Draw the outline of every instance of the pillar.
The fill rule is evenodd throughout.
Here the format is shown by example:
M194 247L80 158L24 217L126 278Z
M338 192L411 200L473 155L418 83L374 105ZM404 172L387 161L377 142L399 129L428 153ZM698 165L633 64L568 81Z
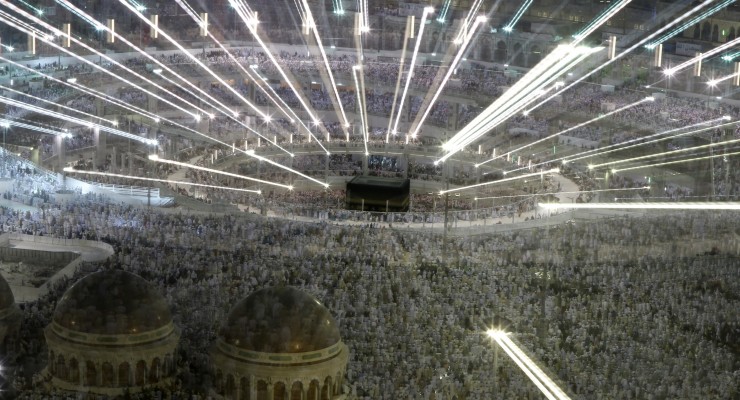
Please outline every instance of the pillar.
M147 111L152 112L150 113L157 114L158 112L158 101L159 101L156 97L147 94ZM151 86L150 86L149 90L155 93L158 91L155 87Z
M250 393L249 398L252 399L256 399L257 397L257 379L253 376L249 376L250 384L249 389Z
M117 172L117 149L114 145L112 149L110 172L114 173Z
M55 151L58 156L58 167L61 171L65 167L66 157L65 151L64 138L60 135L55 137L54 145Z

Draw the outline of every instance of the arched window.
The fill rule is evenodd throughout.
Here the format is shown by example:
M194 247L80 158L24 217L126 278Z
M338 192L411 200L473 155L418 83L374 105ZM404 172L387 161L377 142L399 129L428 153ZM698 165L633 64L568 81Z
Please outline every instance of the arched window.
M128 362L124 362L119 365L118 372L118 385L121 387L126 387L131 385L130 376L130 366Z
M79 371L79 364L76 358L72 358L70 361L69 365L68 378L69 382L73 383L74 384L79 384L80 380Z
M113 366L109 362L104 362L101 368L102 378L102 387L115 387L116 385L115 378L115 374Z
M236 384L233 375L229 374L226 379L225 387L225 391L224 393L226 398L229 399L235 399L236 393Z
M97 386L97 372L95 362L88 360L85 365L86 369L85 374L85 386Z
M708 22L704 22L702 26L701 39L704 40L710 40L711 34L711 24Z
M735 39L736 38L735 31L735 27L731 27L728 34L727 41L730 41Z
M160 360L157 356L152 362L151 368L149 372L149 383L156 383L159 381L161 374L161 364Z
M67 366L66 366L64 357L60 354L57 358L56 365L57 365L56 369L57 375L58 378L64 380L68 380Z
M141 360L136 363L135 379L135 385L138 386L142 386L146 384L146 374L147 370L146 362L142 360Z
M261 380L257 382L257 400L270 400L272 399L268 399L267 384L265 381Z
M282 382L278 382L274 384L273 391L273 400L287 400L287 393L285 384Z
M701 25L702 24L698 23L694 26L693 37L695 39L699 39L700 37Z
M506 42L502 40L498 42L497 41L496 48L494 51L494 61L499 62L506 62L507 52L507 47Z
M520 43L516 43L513 48L513 53L514 59L512 60L512 64L520 66L523 66L524 62L524 55L522 50L522 46Z
M242 377L240 380L240 391L241 393L240 400L252 400L251 397L251 390L250 379L247 377Z
M333 389L332 382L332 378L330 377L326 377L322 389L321 396L321 400L330 400L332 396L331 394Z
M719 40L719 29L717 24L716 23L713 27L711 40L714 42L718 42Z
M530 49L530 53L528 61L529 65L529 66L533 66L537 64L541 60L542 52L542 51L539 46L535 45L533 45Z
M314 380L310 382L309 388L307 394L307 400L318 400L319 398L320 385L318 381Z
M291 393L290 400L301 400L302 396L303 386L302 387L302 382L298 381L296 381L292 384L291 389Z

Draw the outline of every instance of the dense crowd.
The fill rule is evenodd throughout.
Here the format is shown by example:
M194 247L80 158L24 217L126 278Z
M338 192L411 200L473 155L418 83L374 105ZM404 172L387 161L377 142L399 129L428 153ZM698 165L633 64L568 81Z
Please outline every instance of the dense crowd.
M107 269L123 269L140 275L157 286L167 299L182 334L178 354L179 375L174 385L157 389L175 399L207 395L212 379L208 352L230 307L256 289L272 285L293 285L316 296L330 309L352 354L346 377L356 396L363 399L494 398L536 398L540 394L521 371L483 334L494 324L512 333L514 339L575 398L665 399L670 398L735 398L738 394L738 281L738 225L736 213L703 212L616 218L482 236L449 236L399 231L374 226L295 222L252 215L228 216L167 213L116 205L98 197L88 196L73 203L29 213L0 208L0 225L5 230L72 238L100 239L112 244L117 252L109 261L84 266L70 281L60 281L43 299L23 305L24 323L19 358L31 360L11 378L24 400L52 396L37 369L45 364L42 328L49 323L56 302L64 291L85 273Z

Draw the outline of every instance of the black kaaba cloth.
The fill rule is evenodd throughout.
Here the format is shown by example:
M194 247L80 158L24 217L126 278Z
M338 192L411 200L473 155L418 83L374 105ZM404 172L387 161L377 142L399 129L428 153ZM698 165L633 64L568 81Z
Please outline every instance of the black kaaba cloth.
M376 211L385 212L387 207L388 212L407 212L409 209L410 187L410 180L401 178L391 178L367 176L357 176L347 183L346 188L346 205L347 209L355 210Z

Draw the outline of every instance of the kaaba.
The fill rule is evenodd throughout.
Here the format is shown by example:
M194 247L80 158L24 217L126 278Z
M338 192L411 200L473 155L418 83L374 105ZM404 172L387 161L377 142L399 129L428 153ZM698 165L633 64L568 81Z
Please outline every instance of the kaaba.
M407 212L409 209L410 187L410 180L406 179L363 176L357 176L347 183L346 188L346 208L352 210L402 212Z

